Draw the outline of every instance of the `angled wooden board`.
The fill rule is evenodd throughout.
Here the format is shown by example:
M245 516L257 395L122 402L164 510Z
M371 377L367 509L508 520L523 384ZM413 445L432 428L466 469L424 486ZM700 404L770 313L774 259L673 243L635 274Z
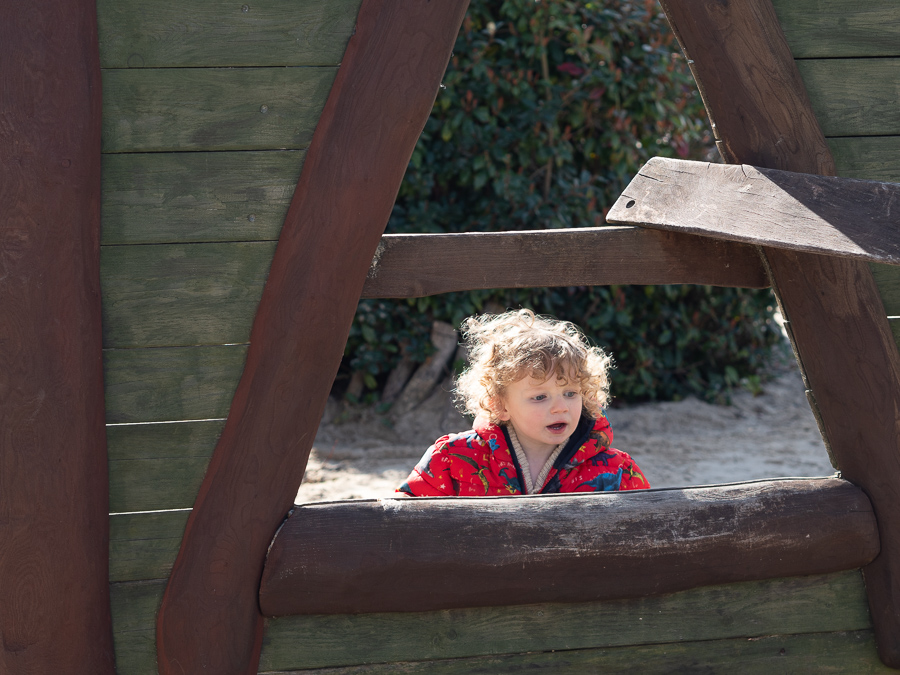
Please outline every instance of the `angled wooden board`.
M296 494L369 267L415 145L430 112L466 10L466 0L439 2L365 0L307 156L282 232L253 328L247 362L226 422L191 515L158 617L157 651L160 670L163 674L188 672L245 673L256 671L264 626L258 607L258 586L267 547Z
M642 167L614 204L607 216L609 223L636 224L682 233L696 234L757 245L900 265L900 184L886 183L787 172L744 165L724 165L657 157L650 160Z
M303 2L284 0L257 0L224 4L219 0L194 0L188 3L171 0L160 0L150 3L133 0L100 0L98 4L101 64L105 68L187 67L194 66L277 66L338 65L355 24L360 0L310 0Z
M292 195L302 167L305 151L139 153L105 154L102 163L103 190L101 244L194 243L200 242L277 240Z
M879 524L882 552L864 571L880 657L888 666L900 667L900 509L900 455L895 451L900 433L900 358L872 274L864 262L774 249L764 249L778 299L787 321L815 410L832 453L844 477L861 486L871 498ZM823 135L886 134L900 123L900 109L896 104L896 85L900 80L897 59L861 59L794 62L774 10L769 0L752 0L724 5L714 1L663 0L662 4L675 33L688 58L715 130L718 146L727 162L832 176L836 168Z
M295 68L209 68L105 70L103 74L103 151L107 153L224 150L302 149L308 146L337 71L336 67L299 67Z

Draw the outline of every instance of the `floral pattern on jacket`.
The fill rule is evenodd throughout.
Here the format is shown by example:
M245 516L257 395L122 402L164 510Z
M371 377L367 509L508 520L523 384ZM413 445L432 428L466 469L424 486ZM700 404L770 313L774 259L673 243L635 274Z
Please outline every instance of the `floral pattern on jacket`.
M441 437L427 451L405 482L397 491L412 496L493 496L523 494L521 470L504 429L494 424ZM611 426L604 415L595 421L584 417L556 460L538 493L617 491L650 488L649 484L634 460L626 453L610 447L613 436Z

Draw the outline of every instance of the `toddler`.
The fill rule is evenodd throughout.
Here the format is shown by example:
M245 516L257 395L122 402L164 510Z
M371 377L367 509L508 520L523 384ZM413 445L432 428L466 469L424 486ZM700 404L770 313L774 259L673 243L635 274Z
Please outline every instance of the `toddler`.
M410 496L472 496L629 490L650 487L640 469L628 454L610 447L614 435L603 411L608 399L608 372L612 360L598 348L589 346L583 334L571 323L537 316L528 309L467 319L462 330L467 343L469 366L457 381L456 396L462 407L476 418L472 430L439 438L397 491Z

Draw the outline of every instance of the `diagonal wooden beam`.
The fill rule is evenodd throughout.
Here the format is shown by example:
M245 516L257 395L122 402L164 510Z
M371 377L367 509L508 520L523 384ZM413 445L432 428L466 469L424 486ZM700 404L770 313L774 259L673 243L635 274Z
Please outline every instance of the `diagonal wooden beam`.
M766 248L765 253L778 297L826 440L843 475L866 491L875 509L881 541L881 554L863 569L879 654L884 664L900 668L900 424L900 360L872 274L865 262ZM834 175L834 164L770 0L723 2L719 0L662 0L662 5L691 66L716 134L717 144L726 161L804 173Z
M341 66L314 135L284 225L252 331L247 360L231 409L189 520L158 617L156 644L161 674L256 673L264 623L258 608L258 589L267 547L294 500L333 379L336 375L363 284L414 147L431 110L467 5L467 0L364 0Z
M102 361L99 260L101 87L95 1L91 0L47 0L26 5L3 1L0 25L0 673L114 673L108 578L108 490Z
M609 223L637 225L685 234L696 234L723 240L900 265L900 184L877 182L790 172L743 165L724 165L656 157L645 163L606 216Z

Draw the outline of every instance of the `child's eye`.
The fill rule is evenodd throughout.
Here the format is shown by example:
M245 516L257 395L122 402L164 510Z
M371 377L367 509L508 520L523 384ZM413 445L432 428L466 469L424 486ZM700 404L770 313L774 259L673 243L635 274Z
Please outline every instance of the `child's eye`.
M539 394L533 397L533 399L537 401L541 401L546 399L547 398L545 394Z
M573 398L579 395L579 392L575 391L568 391L564 393L564 396L568 398Z

